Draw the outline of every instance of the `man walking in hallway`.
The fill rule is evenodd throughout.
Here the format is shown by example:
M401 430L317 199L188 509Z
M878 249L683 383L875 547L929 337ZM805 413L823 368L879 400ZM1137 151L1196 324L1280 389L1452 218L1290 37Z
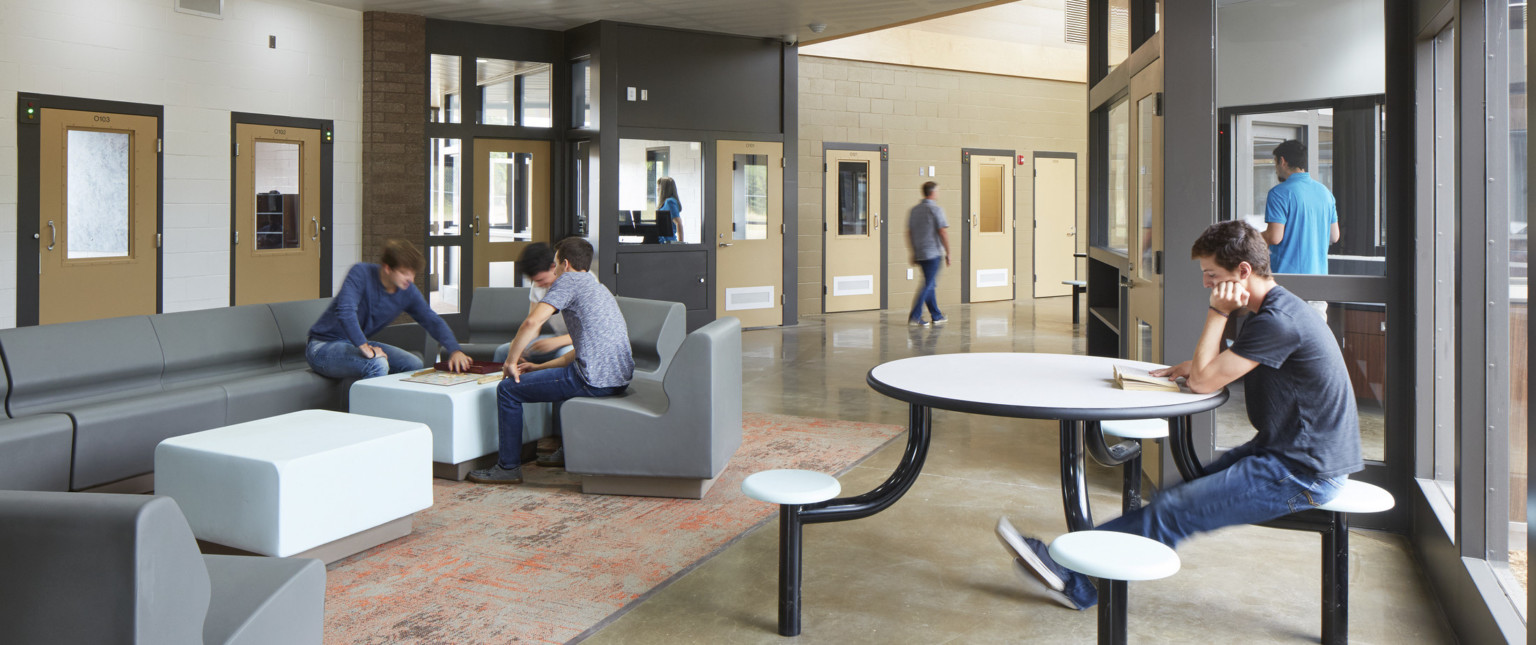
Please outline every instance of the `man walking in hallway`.
M947 222L943 210L936 202L938 186L937 182L929 181L921 185L924 199L910 211L908 223L908 239L911 262L921 268L924 276L924 286L917 292L909 318L909 325L925 326L931 324L922 319L922 308L926 304L932 324L941 325L948 321L937 307L936 294L936 283L941 257L945 266L950 264L949 245L947 235Z
M1307 170L1307 146L1296 140L1287 140L1277 146L1273 153L1279 185L1272 188L1267 195L1264 217L1266 227L1262 235L1268 245L1272 272L1284 274L1328 274L1327 254L1329 245L1338 241L1340 237L1335 198L1326 187L1311 178Z

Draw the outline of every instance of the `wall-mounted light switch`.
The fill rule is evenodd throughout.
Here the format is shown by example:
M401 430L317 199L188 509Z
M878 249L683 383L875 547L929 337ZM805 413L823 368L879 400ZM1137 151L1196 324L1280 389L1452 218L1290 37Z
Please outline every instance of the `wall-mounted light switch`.
M635 101L637 92L635 87L627 87L627 101Z
M908 268L906 271L906 276L908 280L914 279L914 269Z
M644 89L640 89L640 101L648 101L648 90Z

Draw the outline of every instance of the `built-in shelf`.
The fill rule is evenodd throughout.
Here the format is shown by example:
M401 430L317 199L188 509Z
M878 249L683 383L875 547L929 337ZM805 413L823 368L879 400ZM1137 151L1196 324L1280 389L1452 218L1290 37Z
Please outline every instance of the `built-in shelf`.
M1088 307L1089 313L1100 321L1116 334L1120 333L1118 323L1119 317L1119 313L1117 309L1109 307Z

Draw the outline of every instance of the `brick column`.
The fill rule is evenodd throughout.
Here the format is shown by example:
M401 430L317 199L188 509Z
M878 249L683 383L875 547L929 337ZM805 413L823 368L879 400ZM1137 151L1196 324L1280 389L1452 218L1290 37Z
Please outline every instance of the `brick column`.
M424 235L427 217L425 209L428 175L425 131L428 78L425 17L383 12L364 12L364 42L361 215L361 256L364 261L375 261L385 239L396 237L412 241L426 254ZM419 285L426 276L418 276Z

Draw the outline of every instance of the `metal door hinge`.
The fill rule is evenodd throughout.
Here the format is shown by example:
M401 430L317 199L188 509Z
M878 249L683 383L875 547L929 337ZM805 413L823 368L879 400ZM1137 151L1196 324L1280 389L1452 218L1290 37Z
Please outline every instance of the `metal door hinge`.
M787 168L787 160L783 157L781 157L780 160L781 169L783 168Z
M239 242L239 230L233 232L233 244L238 246Z
M781 223L780 230L781 235L785 234L786 230L785 228L785 224Z
M163 234L157 233L156 236L156 248L163 248Z
M827 286L823 285L823 293L825 296L828 292Z
M157 153L163 152L163 139L157 139Z
M1160 117L1164 115L1164 92L1157 92L1155 95L1154 112L1154 116Z
M614 274L617 275L620 273L620 266L618 262L615 263Z
M732 170L734 171L738 169L737 161L733 160L732 163Z
M234 156L238 157L240 148L239 149L239 144L238 142L233 144L234 152Z
M780 304L783 305L785 301L785 296L781 291L780 298Z

